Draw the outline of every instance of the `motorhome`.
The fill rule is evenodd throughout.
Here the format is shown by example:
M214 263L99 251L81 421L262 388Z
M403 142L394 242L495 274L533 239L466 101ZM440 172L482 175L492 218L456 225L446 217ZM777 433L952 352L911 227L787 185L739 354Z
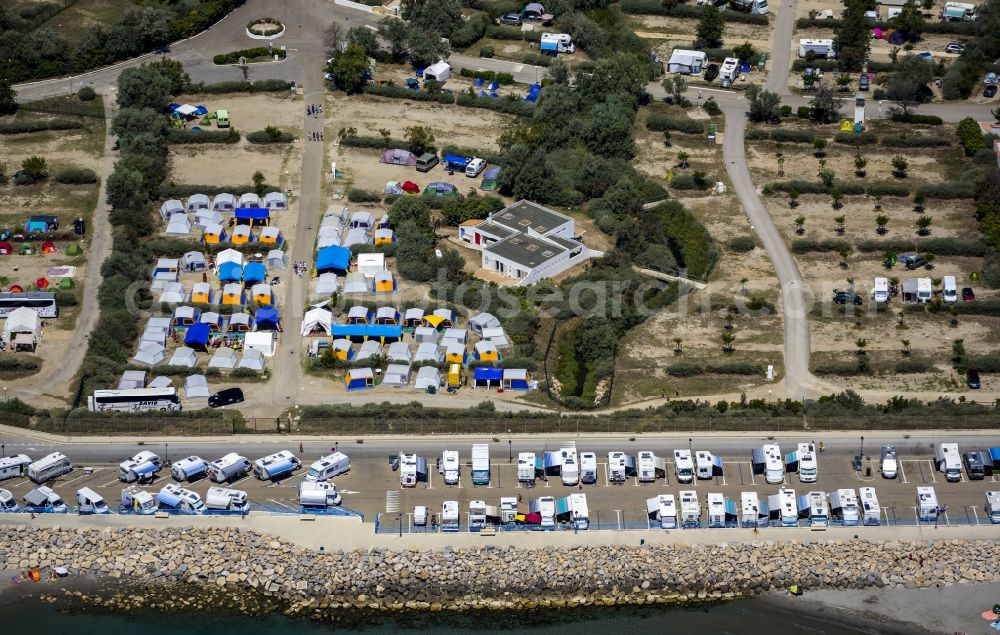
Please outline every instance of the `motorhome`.
M800 39L798 55L801 58L813 57L818 58L827 58L832 59L836 58L836 52L834 48L834 41L831 39Z
M684 484L693 482L694 477L694 465L690 450L684 449L674 449L674 455L675 477L678 482Z
M159 504L160 510L171 511L187 514L203 514L205 505L201 498L196 492L182 487L175 483L167 483L154 498Z
M898 467L896 448L893 446L882 446L881 451L880 472L883 478L888 479L895 479L897 475Z
M889 301L889 288L888 279L884 277L876 277L874 280L874 288L872 298L874 302L881 303L885 303Z
M247 458L236 453L228 453L212 462L208 465L207 469L210 480L217 483L232 483L237 481L249 474L252 469L252 465Z
M938 443L935 448L935 463L937 470L943 473L948 482L956 482L960 481L962 477L961 468L961 459L957 443Z
M575 46L572 42L571 35L564 33L542 33L539 43L539 50L545 53L575 53Z
M18 454L7 457L0 458L0 480L20 477L26 475L28 466L32 463L31 459L26 455L22 454Z
M78 513L82 515L95 514L106 514L110 513L110 509L103 497L87 487L77 490Z
M122 489L120 501L121 508L141 515L149 515L154 513L158 510L158 505L152 494L146 491L138 489L134 484L128 488Z
M291 452L287 450L283 450L278 452L256 460L253 468L256 478L260 480L275 480L290 475L301 466L301 461Z
M571 494L564 498L560 499L556 503L556 519L562 523L567 523L576 529L581 530L589 529L589 509L587 503L585 494L577 492Z
M321 510L341 505L342 500L341 496L337 490L336 485L332 483L323 481L304 481L300 483L298 492L300 505L305 510Z
M305 476L305 480L316 481L325 481L350 471L350 460L346 454L339 452L335 452L322 457L313 463Z
M413 524L416 526L426 526L428 519L428 507L421 505L414 507L413 518Z
M6 512L11 513L18 512L20 508L10 491L5 489L0 489L0 513Z
M799 443L796 450L790 453L786 457L786 468L788 472L797 472L801 483L812 483L816 482L818 471L815 446L811 443Z
M189 456L173 463L170 469L172 478L178 482L191 481L199 479L207 474L208 465L204 460L197 456Z
M707 502L708 524L709 528L724 528L726 525L726 513L725 498L723 494L719 493L709 493L707 496Z
M855 526L861 523L860 510L856 493L853 489L844 488L831 491L829 497L831 514L834 519L839 521L846 526Z
M486 525L486 510L487 506L485 501L481 500L472 500L469 502L468 525L470 530L483 529Z
M400 485L407 488L416 486L418 482L426 482L427 478L427 465L425 459L413 453L399 453L399 460Z
M983 480L985 477L993 475L994 463L989 452L980 450L973 450L963 453L963 460L969 480Z
M610 483L624 483L629 477L633 477L637 474L635 459L633 456L620 451L614 451L608 453L608 478Z
M72 467L69 458L58 452L54 452L28 465L27 472L28 478L37 484L41 484L58 477L71 471Z
M246 513L250 511L250 505L246 491L214 486L208 489L206 494L205 503L206 511L231 511L235 512Z
M984 511L989 517L992 524L1000 524L1000 491L987 491L985 494L985 500Z
M488 444L474 444L472 447L472 479L473 485L489 485L491 481L491 472L489 448Z
M692 490L681 490L679 494L680 522L683 528L695 528L701 526L701 510L700 503L697 492Z
M917 489L916 503L918 520L927 522L936 521L940 511L935 491L933 487L927 486L919 486Z
M664 529L673 529L677 527L677 513L674 495L670 494L661 494L646 500L647 512L649 520L659 522L660 527Z
M720 68L718 77L721 85L724 86L730 86L739 78L739 58L727 57L724 60Z
M829 525L830 516L828 499L825 492L819 491L810 491L805 496L800 499L800 516L802 516L803 506L807 513L805 516L810 526L825 526Z
M530 500L529 505L529 512L540 515L540 525L544 528L554 528L555 524L555 499L549 495Z
M863 524L867 526L878 526L881 522L881 510L874 487L861 487L859 490L859 499L862 510L863 518Z
M970 3L946 2L943 7L941 13L941 19L948 21L974 21L978 19L975 5Z
M500 497L500 522L503 524L513 523L518 515L518 501L517 497Z
M638 454L638 460L637 473L639 482L645 483L654 482L665 475L665 463L663 459L658 457L651 451L640 451Z
M952 275L943 276L942 281L942 300L946 303L954 304L958 301L956 277Z
M578 485L580 472L575 444L569 444L563 446L560 451L562 456L561 479L563 485L572 487Z
M723 474L723 462L721 457L713 455L710 451L697 451L695 455L697 478L702 479L710 479Z
M447 500L442 503L441 523L440 527L442 532L458 532L460 523L458 502L453 500Z
M455 450L445 450L442 453L438 468L445 484L450 485L457 485L460 481L460 469L459 452Z
M536 458L534 452L520 452L518 455L518 462L517 466L518 482L525 487L534 487L536 478Z
M918 303L929 303L932 297L932 282L930 278L926 277L917 278L917 290L916 299Z
M756 492L741 492L741 514L740 523L742 527L747 528L763 527L768 525L768 510L766 502L761 500Z
M161 464L160 457L154 453L149 451L141 451L129 459L121 463L119 467L119 479L124 482L129 483L141 480L152 479L161 468Z
M598 469L597 466L597 455L593 452L583 452L579 454L580 472L580 481L584 484L593 484L597 482Z
M780 488L777 494L769 496L768 506L771 520L776 521L783 526L798 526L798 501L794 489L788 488Z
M753 449L751 460L753 473L763 475L767 484L778 484L784 482L784 466L780 448L777 444L768 444L758 448Z
M473 178L477 177L485 170L487 163L484 159L475 157L466 165L465 174L468 177Z
M23 498L27 510L36 513L66 513L68 510L67 506L60 496L50 488L46 486L41 486L28 492Z

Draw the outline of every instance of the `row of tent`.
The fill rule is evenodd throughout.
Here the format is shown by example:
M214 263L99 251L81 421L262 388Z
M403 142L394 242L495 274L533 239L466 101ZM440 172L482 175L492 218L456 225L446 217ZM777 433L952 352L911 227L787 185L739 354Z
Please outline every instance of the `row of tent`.
M373 293L394 293L398 291L398 285L393 272L383 270L368 276L360 272L348 272L344 277L342 286L336 274L328 272L320 274L316 280L315 289L316 296L329 296L338 292L348 294Z
M465 344L452 342L444 346L431 342L420 343L414 348L411 344L399 341L392 342L387 346L377 339L369 339L363 342L356 351L351 339L334 339L330 344L332 353L338 360L348 362L356 360L364 360L374 356L384 356L389 362L412 363L422 362L456 364L467 367L470 362L495 363L502 361L502 356L494 344L485 340L475 344L471 358Z
M245 349L241 356L235 349L223 347L217 349L209 361L208 368L217 368L223 370L231 370L237 368L246 368L257 371L263 371L266 365L265 359L266 355L260 350L254 349ZM136 354L131 361L137 364L151 367L164 363L167 359L167 351L165 347L152 341L141 344ZM187 346L175 350L168 363L173 366L195 367L197 361L195 351Z
M37 247L32 242L24 242L19 245L17 252L20 255L32 255L37 253L48 254L56 253L59 250L54 241L44 241ZM12 244L6 241L0 241L0 255L14 255L15 250ZM82 252L80 245L74 242L69 244L66 248L65 255L80 255Z
M478 387L501 387L511 390L531 390L534 383L526 369L508 369L480 367L474 370L474 385ZM345 388L349 391L369 389L376 387L376 373L374 368L357 368L348 370L344 379ZM414 387L414 391L435 392L442 387L442 372L435 366L422 366L417 371ZM411 380L412 370L409 364L389 364L379 385L400 387L407 386ZM448 385L456 387L461 384L461 369L456 363L449 366L447 381Z
M283 193L275 191L266 194L262 200L256 193L245 193L238 197L229 193L221 193L216 195L210 200L206 194L194 194L188 197L186 204L176 199L171 199L164 202L160 208L161 217L167 221L172 214L185 212L196 213L203 210L209 210L219 212L232 212L238 208L266 208L272 211L286 210L288 206L287 196Z
M252 317L246 313L234 313L226 319L222 315L212 312L203 313L191 307L178 307L173 317L154 317L149 319L140 338L140 345L147 343L155 343L165 347L171 332L178 330L178 325L189 330L195 325L205 325L203 332L207 332L209 336L224 335L228 337L241 336L245 338L248 334L256 332L272 332L280 330L280 315L274 307L260 307Z
M165 376L156 376L147 383L146 378L147 371L141 370L125 370L117 386L118 390L149 388L165 388L173 386L173 380ZM184 381L184 399L206 399L212 394L206 376L201 374L194 374L186 377Z
M172 282L161 286L157 302L164 304L170 304L174 305L186 303L212 305L235 306L242 306L251 300L259 306L270 306L276 302L270 285L265 283L257 283L249 287L249 291L240 283L234 282L226 283L218 290L213 290L210 284L205 282L195 283L189 293L181 282Z

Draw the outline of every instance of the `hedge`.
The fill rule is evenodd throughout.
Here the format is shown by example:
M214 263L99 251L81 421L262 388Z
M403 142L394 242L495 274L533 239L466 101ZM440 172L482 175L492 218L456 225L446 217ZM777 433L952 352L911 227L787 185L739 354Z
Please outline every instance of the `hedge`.
M697 280L704 280L713 269L717 255L711 236L706 229L693 214L676 201L669 201L659 205L653 210L659 217L663 232L676 256L679 266L686 268L690 277Z
M904 184L891 182L878 182L867 185L866 191L870 196L897 197L907 197L910 193L909 187Z
M853 132L838 132L834 137L835 143L858 146L867 145L873 145L878 142L878 138L876 134L872 132L863 132L859 133Z
M387 141L384 137L378 136L352 135L345 135L340 140L340 144L347 147L366 148L380 149L397 148L403 148L407 147L406 141L390 138Z
M900 374L921 373L930 371L933 369L933 365L923 360L915 359L905 359L897 362L894 367L894 372Z
M985 373L993 373L1000 372L1000 355L994 354L989 354L966 358L963 365L968 368L972 368Z
M974 22L955 22L928 20L921 28L921 33L948 34L975 36L978 32L978 24ZM799 18L796 22L796 26L801 29L812 28L819 28L835 30L839 27L842 21L835 18ZM892 22L879 21L873 25L869 23L870 27L877 26L884 31L896 28Z
M929 199L948 199L971 198L975 198L975 185L972 183L960 182L952 182L920 185L916 188L916 192L922 194Z
M760 365L747 361L731 361L729 362L709 362L704 369L708 372L717 374L738 375L754 375L760 373L761 369Z
M704 10L703 7L686 4L677 4L673 6L666 6L659 0L622 0L619 7L624 13L636 15L661 15L682 18L700 19ZM721 15L725 21L759 25L768 25L768 19L766 15L758 15L733 11L723 11Z
M653 112L647 115L645 124L648 130L661 132L667 130L672 130L690 134L700 134L704 133L704 123L684 117L674 117L658 112Z
M7 123L0 123L0 134L21 134L52 130L63 130L83 128L82 122L63 119L51 119L47 120L15 121Z
M449 92L435 92L433 93L422 90L416 90L392 84L368 84L363 87L363 92L367 94L385 97L401 99L408 99L416 101L434 102L448 104L454 103L455 99L453 94Z
M911 113L897 113L892 116L892 121L902 123L916 124L933 125L942 125L944 120L940 117L932 115L923 115Z
M968 315L1000 316L1000 299L989 298L979 299L972 302L963 302L953 305L959 314Z
M985 256L988 250L987 246L978 239L972 239L948 237L930 237L928 238L919 238L915 241L910 239L896 239L880 240L870 239L859 241L856 245L858 250L862 252L874 252L878 253L893 252L900 253L916 249L923 253L932 253L942 256L965 256L980 257Z
M490 82L495 81L501 85L510 85L514 83L514 79L512 73L481 70L474 71L468 68L462 68L460 72L460 76L478 79L482 79Z
M689 377L702 374L704 370L702 366L696 363L687 361L680 361L669 365L665 368L668 374L675 377Z
M87 184L96 183L98 179L96 174L93 170L86 168L73 167L63 169L56 173L55 177L55 181L65 184Z
M231 144L240 141L240 134L234 127L227 130L203 130L196 131L188 129L181 129L173 128L168 130L166 136L168 143L175 144Z
M213 57L213 63L217 65L235 64L239 63L239 58L244 57L249 60L254 58L278 56L280 58L284 58L286 54L281 48L256 47L254 48L239 50L223 54L218 54Z
M770 138L775 141L780 142L803 143L813 143L816 135L806 130L802 130L775 128L770 131Z
M521 58L521 63L529 65L547 67L551 66L555 58L550 57L545 55L541 55L532 53L526 53Z
M760 128L752 127L745 130L745 140L749 141L760 140L766 140L770 139L770 131Z
M491 39L538 42L541 38L541 31L523 31L519 28L499 25L489 25L486 30L485 36Z
M273 136L265 130L259 130L247 134L246 138L249 143L260 144L289 143L294 142L294 137L291 133L283 131L279 131L277 136Z
M459 106L481 108L518 116L530 116L534 111L534 104L515 97L500 97L496 98L488 97L481 97L467 93L458 93L455 103Z
M791 251L796 254L802 254L812 252L838 252L845 248L850 249L850 243L846 241L830 239L821 240L799 239L793 239L791 246Z
M210 84L200 83L184 85L181 89L182 94L216 94L250 92L286 92L291 90L291 82L277 79L268 79L251 82L237 81L228 81Z
M706 190L710 185L706 179L700 185L696 180L692 174L681 173L673 177L669 183L669 187L676 190Z
M173 198L178 199L185 198L191 195L200 193L211 196L222 193L231 193L237 195L247 192L253 192L255 187L251 184L235 185L182 184L178 184L171 182L167 182L160 185L156 193L157 198L165 200ZM280 191L278 186L266 185L265 193Z
M911 148L951 146L951 139L941 136L917 135L888 135L881 138L880 142L882 146L890 147Z
M857 362L837 362L823 362L815 364L813 368L813 373L819 375L854 376L865 373Z
M381 202L382 198L381 194L374 192L370 192L366 190L357 188L350 188L347 193L347 197L350 202L357 203L376 203Z

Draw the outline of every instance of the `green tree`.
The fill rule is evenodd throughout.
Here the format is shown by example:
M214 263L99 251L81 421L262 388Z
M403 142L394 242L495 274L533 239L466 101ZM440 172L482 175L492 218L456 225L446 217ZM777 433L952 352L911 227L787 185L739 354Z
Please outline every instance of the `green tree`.
M606 102L595 105L590 111L590 115L582 131L581 138L591 152L598 156L613 158L630 159L633 154L633 146L632 129L634 124L635 112L628 104L624 103L625 96L619 96Z
M723 352L727 353L731 353L735 351L734 343L736 338L734 334L727 332L721 334L720 338L722 342L722 348Z
M562 58L556 58L551 64L548 69L549 78L554 84L561 85L568 85L570 78L570 68Z
M255 193L261 198L265 195L267 188L265 176L261 170L256 170L252 176L252 181Z
M918 229L917 231L918 235L923 236L930 234L930 227L932 223L932 217L924 215L918 217L916 223Z
M987 145L977 121L969 116L960 121L956 128L956 133L965 151L966 156L973 156L982 149L986 149Z
M796 234L800 235L804 233L804 224L807 219L803 216L797 216L794 220Z
M841 209L843 206L843 200L844 196L843 192L838 189L834 189L831 193L832 207L835 209ZM838 221L838 229L843 226L843 221ZM843 219L843 216L839 216L834 219L835 221L839 218Z
M8 75L5 72L0 75L0 115L7 115L15 113L18 109L18 105L16 101L17 94Z
M906 158L900 155L897 155L892 158L893 174L896 178L907 178L908 162Z
M364 50L366 57L375 57L380 49L376 32L366 27L353 27L348 31L347 36L348 44L354 44L359 46Z
M148 200L145 189L143 185L144 181L142 174L138 171L120 167L116 167L108 177L106 186L107 194L107 202L112 208L139 212Z
M397 199L393 203L389 212L389 220L391 225L395 227L399 227L408 222L412 222L418 227L427 227L431 226L430 210L426 203L418 197L403 196Z
M22 160L21 166L22 170L27 176L36 181L48 177L48 168L47 161L42 157L34 155Z
M920 57L909 55L896 64L897 68L889 82L886 91L886 96L891 100L896 102L906 111L915 104L924 102L929 100L932 94L926 85L934 78L934 64Z
M926 195L922 192L919 191L914 194L913 199L913 209L915 212L922 213L925 209Z
M672 97L674 101L679 103L683 99L683 94L687 88L687 82L680 74L674 74L664 79L662 85L665 91Z
M179 95L183 92L185 87L190 84L191 80L182 63L176 60L166 58L152 62L147 65L161 74L160 75L166 79L169 85L168 90L171 95Z
M368 61L363 48L356 44L352 44L334 58L332 65L332 72L334 76L334 84L340 89L348 93L355 93L360 91L364 84L366 75L368 71Z
M907 42L916 42L921 39L921 35L926 28L926 23L922 12L919 5L913 0L908 0L901 9L901 12L891 21L902 33Z
M708 48L716 48L722 45L725 25L723 17L720 10L715 5L710 5L704 8L701 18L697 26L696 31L697 38L696 43L697 46Z
M425 126L411 126L406 128L404 138L407 143L407 149L418 156L424 153L434 149L433 145L435 141L435 137L432 128Z
M902 353L904 355L909 355L911 351L910 350L911 341L908 339L901 339L900 342L903 346Z
M637 101L645 95L645 88L648 81L648 67L646 62L635 55L620 52L605 58L599 59L591 69L577 72L576 81L579 92L590 102L604 101L610 96L616 93L625 93L630 95Z
M757 52L753 45L748 40L743 43L733 48L733 55L739 59L741 63L747 63L757 56Z
M868 345L867 340L863 338L857 338L855 344L857 349L857 353L859 356L868 354L866 350Z
M407 28L406 24L400 19L393 17L389 17L379 22L378 27L378 33L389 45L390 51L394 58L399 59L405 56L408 47Z
M780 96L776 93L762 89L759 84L749 84L744 92L749 103L749 117L752 121L761 122L769 122L776 123L780 121Z
M820 83L811 104L810 115L813 120L822 123L832 123L841 119L840 106L840 101L836 96L833 90L825 83Z
M417 66L427 66L436 62L441 59L446 59L451 51L448 42L432 31L414 26L410 26L407 31L407 46L410 58Z
M876 216L875 220L877 228L876 229L878 235L884 235L887 231L886 227L889 221L888 216L882 214Z
M858 152L854 157L855 175L860 178L864 177L866 175L866 171L867 159L862 155Z
M686 169L689 165L690 154L684 151L680 151L677 156L679 161L678 166L681 169Z
M834 46L837 52L837 56L843 69L850 71L859 71L868 56L871 36L871 26L865 14L869 8L868 0L844 0L845 9L842 13L840 22L835 29Z
M172 85L170 80L154 67L147 64L138 67L124 69L119 76L117 101L120 108L149 108L159 112L165 110L170 98Z
M834 218L834 222L837 224L836 231L839 234L843 234L846 229L845 223L846 217L845 215L840 215L835 217Z
M848 268L849 264L848 260L852 250L849 246L841 248L838 252L839 257L840 255L840 266L845 269Z
M440 37L448 37L463 24L463 20L461 3L457 0L403 0L401 7L401 16L405 21L410 22L412 27L425 30L436 34Z
M122 108L115 116L112 122L111 129L112 133L118 137L120 141L132 136L149 133L159 136L163 136L167 126L167 120L163 115L152 109L146 108Z
M490 214L498 212L505 207L504 201L497 196L479 196L474 194L467 197L452 199L445 203L441 211L442 217L448 225L456 226L468 220L487 218Z

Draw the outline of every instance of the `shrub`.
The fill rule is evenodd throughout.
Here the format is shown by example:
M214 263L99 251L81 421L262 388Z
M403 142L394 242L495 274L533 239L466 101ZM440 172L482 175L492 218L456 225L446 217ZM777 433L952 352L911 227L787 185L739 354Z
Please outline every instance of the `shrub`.
M554 58L548 56L529 53L522 56L521 61L524 64L536 66L548 67L552 65Z
M73 168L65 168L56 173L55 180L60 183L67 184L88 184L97 182L97 175L92 169L75 167Z
M858 146L869 145L873 145L878 142L878 138L876 134L872 132L864 132L858 133L857 132L838 132L834 137L835 143Z
M815 135L807 130L802 130L775 128L770 131L770 138L775 141L780 142L803 143L812 143L815 139Z
M734 361L732 362L711 362L706 365L705 370L710 373L732 375L754 375L759 373L761 369L759 365L748 361Z
M349 147L382 149L395 148L404 148L408 145L405 140L391 138L387 139L379 136L345 135L340 140L341 145Z
M745 140L751 141L756 140L766 140L770 138L770 133L768 130L755 127L749 127L745 133Z
M36 373L40 368L40 361L37 357L22 355L8 355L0 357L0 376L11 376Z
M173 128L168 130L166 136L168 143L175 144L228 144L237 143L240 139L240 134L234 127L227 130L194 130Z
M916 192L922 194L929 199L943 199L974 198L975 194L975 188L974 184L965 182L948 182L944 183L926 184L916 187Z
M823 240L796 239L792 241L791 249L792 253L801 254L812 252L839 252L843 249L850 249L850 243L842 240L827 239Z
M701 365L687 361L680 361L669 365L665 368L668 374L675 377L690 377L702 374L704 370Z
M920 238L916 241L905 239L879 240L863 240L858 242L856 246L859 251L880 253L891 252L900 253L914 249L914 244L921 253L930 253L943 256L964 256L981 257L987 255L988 249L984 243L977 239L971 239L947 237ZM981 304L978 300L976 304Z
M956 133L964 149L967 156L974 156L978 151L987 147L987 145L983 138L982 132L976 121L972 117L968 117L959 122L956 128Z
M232 378L241 378L245 379L250 378L255 378L259 376L258 371L250 368L235 368L230 372L229 376Z
M381 202L382 198L380 194L357 188L352 188L348 190L347 197L350 202L359 203L374 203Z
M269 126L263 130L255 131L247 134L246 138L248 142L256 144L289 143L293 142L294 138L292 134L288 132L282 131L273 126Z
M755 242L752 236L737 236L730 240L727 245L730 251L738 253L743 253L751 251L755 248Z
M675 117L657 112L651 112L646 119L646 126L648 130L660 132L667 130L677 131L689 134L700 134L704 133L704 123L684 117Z
M923 115L911 113L897 113L892 116L892 120L896 122L913 124L934 125L942 125L943 121L941 117L930 115Z
M927 372L933 368L933 366L925 361L911 358L898 361L895 365L894 368L895 373L902 374L920 373Z
M82 101L86 102L93 101L96 97L96 93L92 87L88 86L84 86L79 89L77 95L81 102Z
M285 52L279 48L257 47L254 48L239 50L213 56L213 63L217 65L235 64L239 63L240 58L243 57L249 60L257 58L276 56L283 59L285 56Z
M869 184L866 190L870 196L895 197L909 197L910 191L906 185L892 182L878 182Z
M82 128L83 124L77 121L61 119L52 119L50 120L41 120L15 121L7 123L0 123L0 134L22 134L50 130L65 130Z
M796 116L801 119L809 119L811 116L811 111L812 113L811 107L807 106L799 106L796 110Z
M721 108L715 100L714 97L710 97L709 99L704 102L703 107L706 112L711 116L719 116L722 112Z
M493 58L495 54L495 48L490 45L485 45L480 47L479 56L485 58ZM464 67L462 70L465 71Z
M708 188L709 184L707 180L698 181L693 174L682 173L674 176L669 183L670 188L677 190L704 190Z
M974 368L985 373L995 373L1000 372L1000 355L996 354L988 354L968 358L964 361L967 368Z
M428 92L423 90L417 91L401 86L390 84L379 85L375 84L368 84L363 87L364 93L378 96L401 99L407 99L415 101L435 102L439 103L448 104L454 103L455 99L453 93L441 92Z
M924 135L888 135L881 138L880 142L882 146L889 147L915 148L922 147L936 147L949 146L952 142L945 137Z

